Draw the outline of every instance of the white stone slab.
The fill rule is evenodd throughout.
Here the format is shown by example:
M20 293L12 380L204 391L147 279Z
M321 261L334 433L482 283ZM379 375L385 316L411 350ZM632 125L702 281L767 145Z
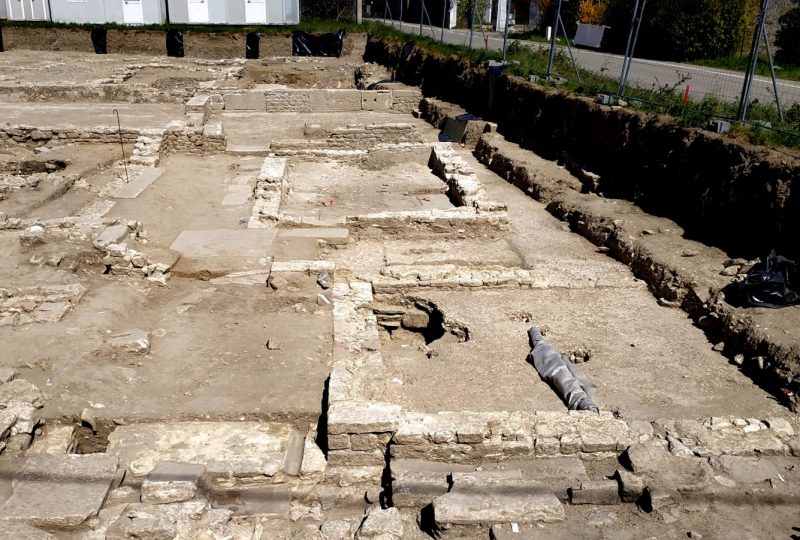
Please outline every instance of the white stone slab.
M114 193L112 197L119 199L132 199L136 198L149 186L163 174L163 169L152 167L145 167L137 177L130 182L125 184Z

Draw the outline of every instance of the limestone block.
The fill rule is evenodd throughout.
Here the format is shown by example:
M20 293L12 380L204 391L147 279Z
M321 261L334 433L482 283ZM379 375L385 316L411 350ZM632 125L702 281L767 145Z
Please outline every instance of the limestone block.
M231 94L225 94L223 97L225 110L243 110L264 111L266 106L265 101L265 96L263 91L250 91L250 92Z
M181 502L193 499L197 494L201 486L206 469L204 465L170 462L159 462L147 475L142 484L141 502L159 504Z
M90 517L97 514L106 497L117 470L118 459L114 456L105 454L71 455L33 454L27 457L18 467L11 483L11 494L0 507L0 521L24 522L30 525L63 529L71 529L77 527Z
M110 335L109 345L114 349L135 354L147 354L150 349L150 333L140 329L130 329Z
M357 433L384 433L396 431L400 421L401 407L395 404L372 401L339 401L331 405L328 412L328 430L330 434Z
M356 535L357 539L392 540L398 540L403 538L404 530L404 526L402 518L398 509L393 507L388 509L375 508L370 512L362 524Z
M581 483L579 487L573 487L570 492L572 504L610 505L619 504L620 500L618 492L618 482L614 480L598 480L596 481L589 481Z
M435 520L438 525L444 528L454 525L475 525L480 524L553 522L562 521L566 518L563 505L547 486L536 482L507 480L493 485L469 486L459 487L454 484L453 489L446 494L435 498L433 502Z
M391 91L372 90L361 91L360 101L361 99L360 110L373 111L391 110L393 101Z
M309 89L310 109L314 112L342 112L357 111L361 110L361 93L359 90L347 89Z
M129 230L126 224L119 224L105 228L101 234L97 236L93 242L93 245L99 249L104 250L110 245L115 244L120 244L128 235Z
M623 502L636 502L643 494L645 486L643 478L635 474L624 469L617 469L615 476L619 485L619 490Z

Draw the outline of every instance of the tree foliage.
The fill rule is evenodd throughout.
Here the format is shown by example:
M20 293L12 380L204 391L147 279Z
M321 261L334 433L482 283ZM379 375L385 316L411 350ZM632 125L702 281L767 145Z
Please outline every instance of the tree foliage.
M776 44L779 49L778 54L778 61L800 66L800 6L797 6L786 13L779 18L779 28L776 39Z
M352 18L353 0L307 0L301 2L301 14L305 17L310 17L341 20L347 20Z
M586 24L594 24L599 25L605 23L605 14L608 7L607 0L580 0L578 7L578 22Z
M636 51L637 56L670 60L691 60L720 57L742 52L748 48L758 10L758 0L650 0L646 6ZM612 28L609 43L612 49L619 51L624 49L633 9L634 0L624 0L609 7L605 23Z

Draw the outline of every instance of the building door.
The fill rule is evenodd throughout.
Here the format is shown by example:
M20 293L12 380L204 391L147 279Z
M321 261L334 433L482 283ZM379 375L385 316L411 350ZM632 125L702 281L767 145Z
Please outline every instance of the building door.
M245 10L246 8L245 18L247 23L256 23L263 24L267 22L267 17L265 0L245 0Z
M188 0L188 18L190 23L209 23L209 17L208 2L205 0Z
M25 13L23 4L21 0L7 0L8 16L9 20L25 20Z
M144 22L142 0L123 0L123 21L127 24L143 24Z

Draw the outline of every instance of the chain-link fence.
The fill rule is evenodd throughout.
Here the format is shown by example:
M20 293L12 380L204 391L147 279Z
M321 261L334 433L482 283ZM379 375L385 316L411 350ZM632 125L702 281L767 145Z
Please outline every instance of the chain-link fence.
M783 49L781 45L781 17L794 10L800 24L800 0L509 0L367 0L372 18L384 18L398 29L450 43L497 50L505 48L504 32L507 19L511 31L508 42L517 48L524 47L546 57L551 47L550 37L555 33L553 52L557 60L551 73L535 73L541 77L549 75L575 80L580 77L583 88L639 101L672 113L689 108L699 109L708 116L741 118L741 103L753 47L757 53L747 104L747 119L771 123L775 128L800 133L800 59L795 52L786 53L786 44L797 40L791 32L784 30ZM753 42L763 13L763 30ZM773 82L770 58L774 61L775 80Z

